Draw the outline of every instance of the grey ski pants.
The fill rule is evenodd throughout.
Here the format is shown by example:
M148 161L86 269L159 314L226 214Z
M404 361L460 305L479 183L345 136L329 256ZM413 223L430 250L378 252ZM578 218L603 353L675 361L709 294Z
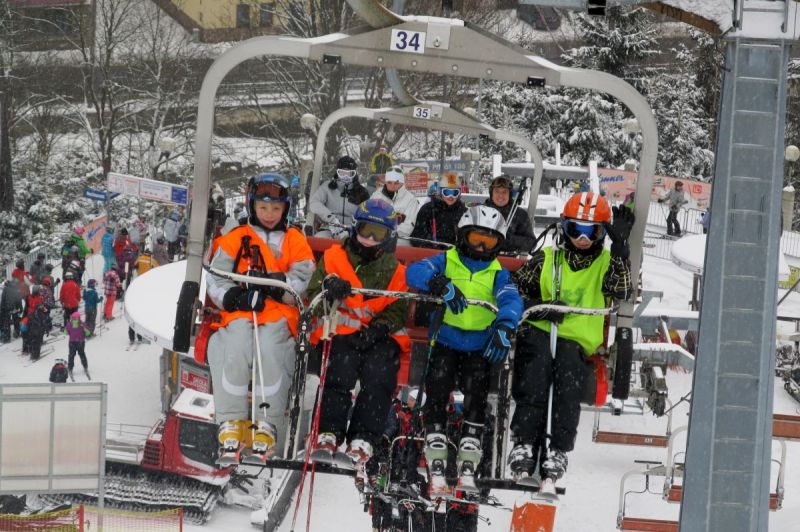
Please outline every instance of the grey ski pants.
M248 390L256 351L253 335L252 321L245 319L237 319L217 331L209 340L207 355L211 371L215 406L215 416L217 424L229 420L246 420L250 418L250 410L248 404ZM264 324L258 327L264 381L262 390L258 381L258 372L253 387L254 399L259 406L263 401L269 404L265 418L263 409L257 409L256 417L274 424L278 430L276 449L282 450L287 426L285 412L295 364L295 343L285 319Z

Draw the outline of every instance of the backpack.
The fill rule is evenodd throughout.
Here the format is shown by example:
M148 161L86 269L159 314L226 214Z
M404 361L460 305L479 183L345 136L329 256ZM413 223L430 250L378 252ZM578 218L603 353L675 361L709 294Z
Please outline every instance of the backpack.
M51 370L49 381L55 383L66 383L68 375L67 365L63 359L58 359L55 363Z

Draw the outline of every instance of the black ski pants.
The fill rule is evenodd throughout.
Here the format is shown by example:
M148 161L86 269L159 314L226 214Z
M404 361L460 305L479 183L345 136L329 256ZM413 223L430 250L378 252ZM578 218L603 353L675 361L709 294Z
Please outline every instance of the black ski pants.
M85 323L91 334L95 334L94 333L96 327L97 307L92 308L85 308Z
M396 385L399 366L399 346L393 339L388 338L363 351L357 349L349 335L338 335L333 338L322 398L319 425L319 433L330 432L335 433L340 444L343 440L363 439L375 446L379 443L386 425L386 419ZM355 402L349 424L347 423L348 413L352 404L352 393L358 380L361 387Z
M11 327L12 321L11 316L11 312L4 309L0 309L0 342L5 343L10 342L11 338Z
M84 369L88 369L88 363L87 358L85 352L85 341L80 341L76 342L70 341L69 344L68 366L68 370L72 370L74 366L74 359L76 354L79 356Z
M490 370L490 364L482 355L481 351L468 352L456 350L438 343L432 349L424 390L427 397L423 412L426 427L440 432L447 424L447 407L451 391L457 388L465 395L462 410L465 421L483 426L485 419Z
M573 451L580 415L580 405L583 395L586 373L583 350L575 341L558 338L555 360L550 353L550 334L536 328L530 328L520 334L517 341L512 388L512 395L517 405L510 425L516 441L533 444L534 450L538 448L544 450L549 388L553 384L553 410L551 447L566 452Z
M44 329L40 330L30 330L28 334L28 348L31 358L35 360L39 358L41 351L42 343L43 345Z
M667 224L667 235L681 236L681 229L677 218L678 210L674 210L670 209L666 220Z

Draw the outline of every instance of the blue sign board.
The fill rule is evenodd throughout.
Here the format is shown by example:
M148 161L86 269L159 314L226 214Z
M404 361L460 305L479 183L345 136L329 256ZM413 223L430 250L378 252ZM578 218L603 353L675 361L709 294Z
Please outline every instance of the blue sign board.
M83 196L89 199L96 201L102 201L104 202L119 196L119 193L112 193L88 187L84 191Z
M171 202L185 206L188 205L188 190L186 187L176 186L171 186Z

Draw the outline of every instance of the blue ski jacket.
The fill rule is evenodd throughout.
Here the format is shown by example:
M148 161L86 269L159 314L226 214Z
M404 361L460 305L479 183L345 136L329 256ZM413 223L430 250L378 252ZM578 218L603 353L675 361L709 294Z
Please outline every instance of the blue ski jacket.
M502 323L516 329L523 310L523 303L516 286L511 280L509 272L504 267L496 273L494 284L493 294L497 302L498 314L495 320L495 324ZM477 351L485 348L493 332L493 328L488 328L483 331L468 331L446 324L441 324L437 342L459 351ZM444 275L446 264L445 252L414 263L408 266L406 272L406 279L408 286L422 292L428 292L428 281L438 273ZM460 256L462 263L473 273L483 270L489 266L490 261L482 261Z

